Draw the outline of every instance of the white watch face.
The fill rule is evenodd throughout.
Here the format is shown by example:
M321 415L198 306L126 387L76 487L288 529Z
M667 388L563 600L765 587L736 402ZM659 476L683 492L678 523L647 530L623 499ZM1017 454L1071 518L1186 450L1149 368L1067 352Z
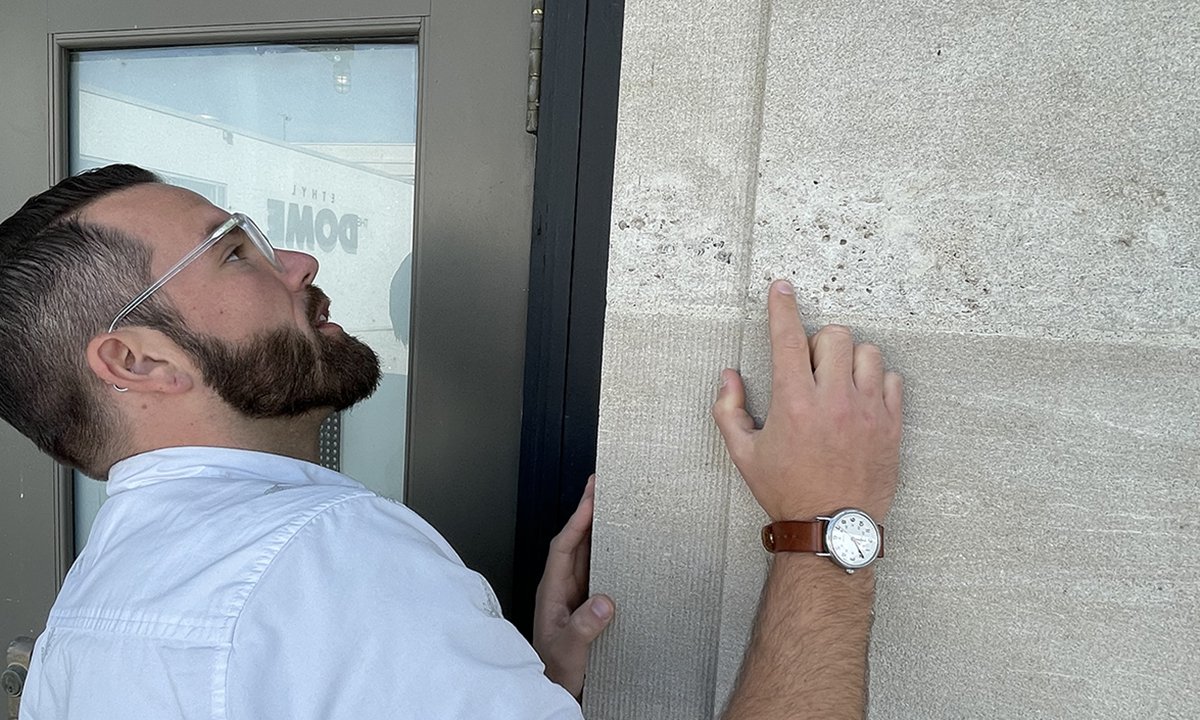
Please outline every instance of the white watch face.
M846 568L861 568L869 564L877 557L880 547L880 539L878 527L870 517L858 510L842 510L830 518L826 528L826 542L827 548L835 561Z

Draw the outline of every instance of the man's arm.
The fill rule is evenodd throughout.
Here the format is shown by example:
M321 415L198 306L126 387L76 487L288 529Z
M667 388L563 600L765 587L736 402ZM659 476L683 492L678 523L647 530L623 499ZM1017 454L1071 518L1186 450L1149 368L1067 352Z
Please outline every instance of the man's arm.
M771 520L809 520L848 507L860 508L881 523L892 503L896 487L901 423L901 380L895 373L886 373L877 347L855 344L848 329L831 325L808 339L800 321L791 285L777 281L769 291L768 306L773 372L771 405L761 430L745 410L745 391L738 373L726 369L713 414L736 466ZM727 720L766 718L863 718L865 711L866 661L874 595L874 569L869 567L850 575L827 558L798 553L779 553L774 557L739 680L724 715Z

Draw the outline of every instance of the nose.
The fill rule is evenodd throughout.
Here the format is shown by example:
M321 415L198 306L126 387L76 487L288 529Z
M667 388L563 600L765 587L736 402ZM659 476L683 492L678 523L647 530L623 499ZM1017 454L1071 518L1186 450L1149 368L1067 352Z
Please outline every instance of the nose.
M306 288L312 284L319 269L319 263L315 257L303 252L276 249L275 253L284 269L283 274L286 282L292 290L296 290Z

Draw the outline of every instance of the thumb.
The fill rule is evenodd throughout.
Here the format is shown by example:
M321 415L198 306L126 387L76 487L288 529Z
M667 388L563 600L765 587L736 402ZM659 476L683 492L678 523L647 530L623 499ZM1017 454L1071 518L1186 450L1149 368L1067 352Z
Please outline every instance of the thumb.
M615 607L612 599L606 595L594 595L579 607L571 616L569 623L569 628L575 642L582 644L589 645L606 629L613 619Z

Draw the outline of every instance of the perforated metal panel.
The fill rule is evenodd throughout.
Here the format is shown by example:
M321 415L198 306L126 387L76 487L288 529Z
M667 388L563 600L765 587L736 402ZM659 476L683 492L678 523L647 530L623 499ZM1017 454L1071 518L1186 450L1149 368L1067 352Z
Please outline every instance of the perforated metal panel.
M329 469L340 472L340 458L342 442L341 413L334 413L323 422L319 434L319 464Z

